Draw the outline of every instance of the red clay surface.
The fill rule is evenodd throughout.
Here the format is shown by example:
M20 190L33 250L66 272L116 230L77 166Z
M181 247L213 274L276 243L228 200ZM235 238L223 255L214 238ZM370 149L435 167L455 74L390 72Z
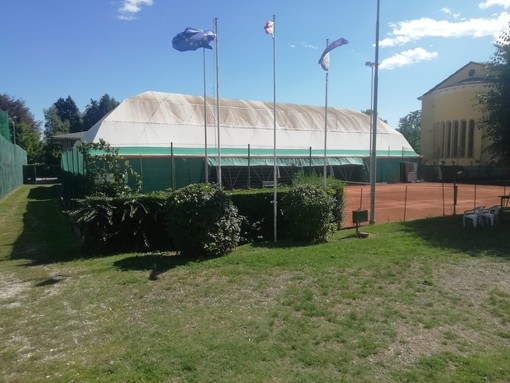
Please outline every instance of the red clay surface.
M382 223L414 220L424 218L441 216L454 214L453 183L407 183L405 184L377 184L375 188L375 214L374 219L375 223ZM500 195L510 194L510 187L485 185L457 184L458 190L457 204L455 208L456 215L462 215L465 210L469 210L476 206L490 207L501 203ZM370 219L370 185L350 185L345 187L346 197L346 211L344 221L344 227L353 226L352 219L352 211L359 209L366 209Z

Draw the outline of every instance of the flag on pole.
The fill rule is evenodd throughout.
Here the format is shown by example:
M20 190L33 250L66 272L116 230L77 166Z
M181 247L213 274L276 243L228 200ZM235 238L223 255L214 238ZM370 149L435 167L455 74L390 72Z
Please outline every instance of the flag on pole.
M348 42L347 40L343 38L339 38L341 39L336 40L329 44L323 52L318 62L325 71L328 71L329 67L329 52L334 49L338 47L349 43Z
M266 22L264 26L265 33L268 34L272 35L274 38L274 22L270 21L266 21Z
M173 38L172 43L173 48L179 51L183 51L196 50L199 48L213 49L210 43L214 40L216 36L214 32L208 30L204 30L192 28L186 28L183 32L179 33Z
M329 69L329 63L330 65L329 56L330 58L329 52L323 57L322 61L319 61L320 64L323 70L327 72Z

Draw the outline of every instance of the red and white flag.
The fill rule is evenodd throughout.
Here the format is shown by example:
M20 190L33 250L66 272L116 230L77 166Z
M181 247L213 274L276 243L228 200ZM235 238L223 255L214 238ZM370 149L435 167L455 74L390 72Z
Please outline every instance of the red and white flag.
M265 24L264 29L266 34L269 34L273 36L274 38L274 22L270 21L267 21Z

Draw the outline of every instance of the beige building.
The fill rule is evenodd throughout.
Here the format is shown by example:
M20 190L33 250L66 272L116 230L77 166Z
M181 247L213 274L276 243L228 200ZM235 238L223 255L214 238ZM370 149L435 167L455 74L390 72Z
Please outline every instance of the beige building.
M479 124L481 114L476 96L486 90L486 68L482 63L470 62L418 98L422 103L421 142L421 153L424 165L442 164L448 166L452 165L465 166L477 166L486 165L491 162L491 155L486 149L489 143L484 130Z

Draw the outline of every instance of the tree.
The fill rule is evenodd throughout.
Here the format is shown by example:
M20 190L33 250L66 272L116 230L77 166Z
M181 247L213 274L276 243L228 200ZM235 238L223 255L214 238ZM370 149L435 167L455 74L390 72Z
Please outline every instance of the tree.
M35 121L34 117L29 108L25 105L25 101L20 99L16 99L6 94L0 94L0 109L7 112L9 116L12 131L15 131L16 139L16 143L21 147L27 151L28 163L42 163L42 143L40 137L40 130L41 122Z
M116 108L119 104L119 102L113 98L111 98L108 94L104 94L99 101L91 99L89 104L87 105L84 113L83 114L83 130L86 131L88 130L98 121L112 110Z
M494 155L500 159L506 161L510 161L510 108L507 106L510 105L510 31L507 29L495 43L496 51L491 62L487 65L488 73L487 79L490 85L488 91L480 96L479 101L479 105L482 112L482 117L480 120L481 126L486 128L487 134L491 140L488 150Z
M69 95L66 99L60 98L48 109L44 109L45 121L46 119L44 135L46 139L48 139L57 134L74 133L83 131L83 127L81 114L73 99Z
M27 154L27 160L29 164L44 163L43 154L44 144L41 140L40 133L33 130L30 125L26 122L22 122L16 125L16 130L18 138L17 143L19 146L26 150Z
M55 135L70 133L70 122L66 120L62 120L59 115L56 106L52 105L49 109L44 109L45 123L44 137L48 140Z
M83 131L82 117L80 112L73 99L69 96L64 100L63 98L59 98L54 104L57 110L58 115L62 121L69 121L69 132L74 133Z
M414 150L418 153L420 152L420 143L421 121L421 113L420 109L415 111L411 112L404 117L399 119L398 127L396 130L400 132L406 139Z

